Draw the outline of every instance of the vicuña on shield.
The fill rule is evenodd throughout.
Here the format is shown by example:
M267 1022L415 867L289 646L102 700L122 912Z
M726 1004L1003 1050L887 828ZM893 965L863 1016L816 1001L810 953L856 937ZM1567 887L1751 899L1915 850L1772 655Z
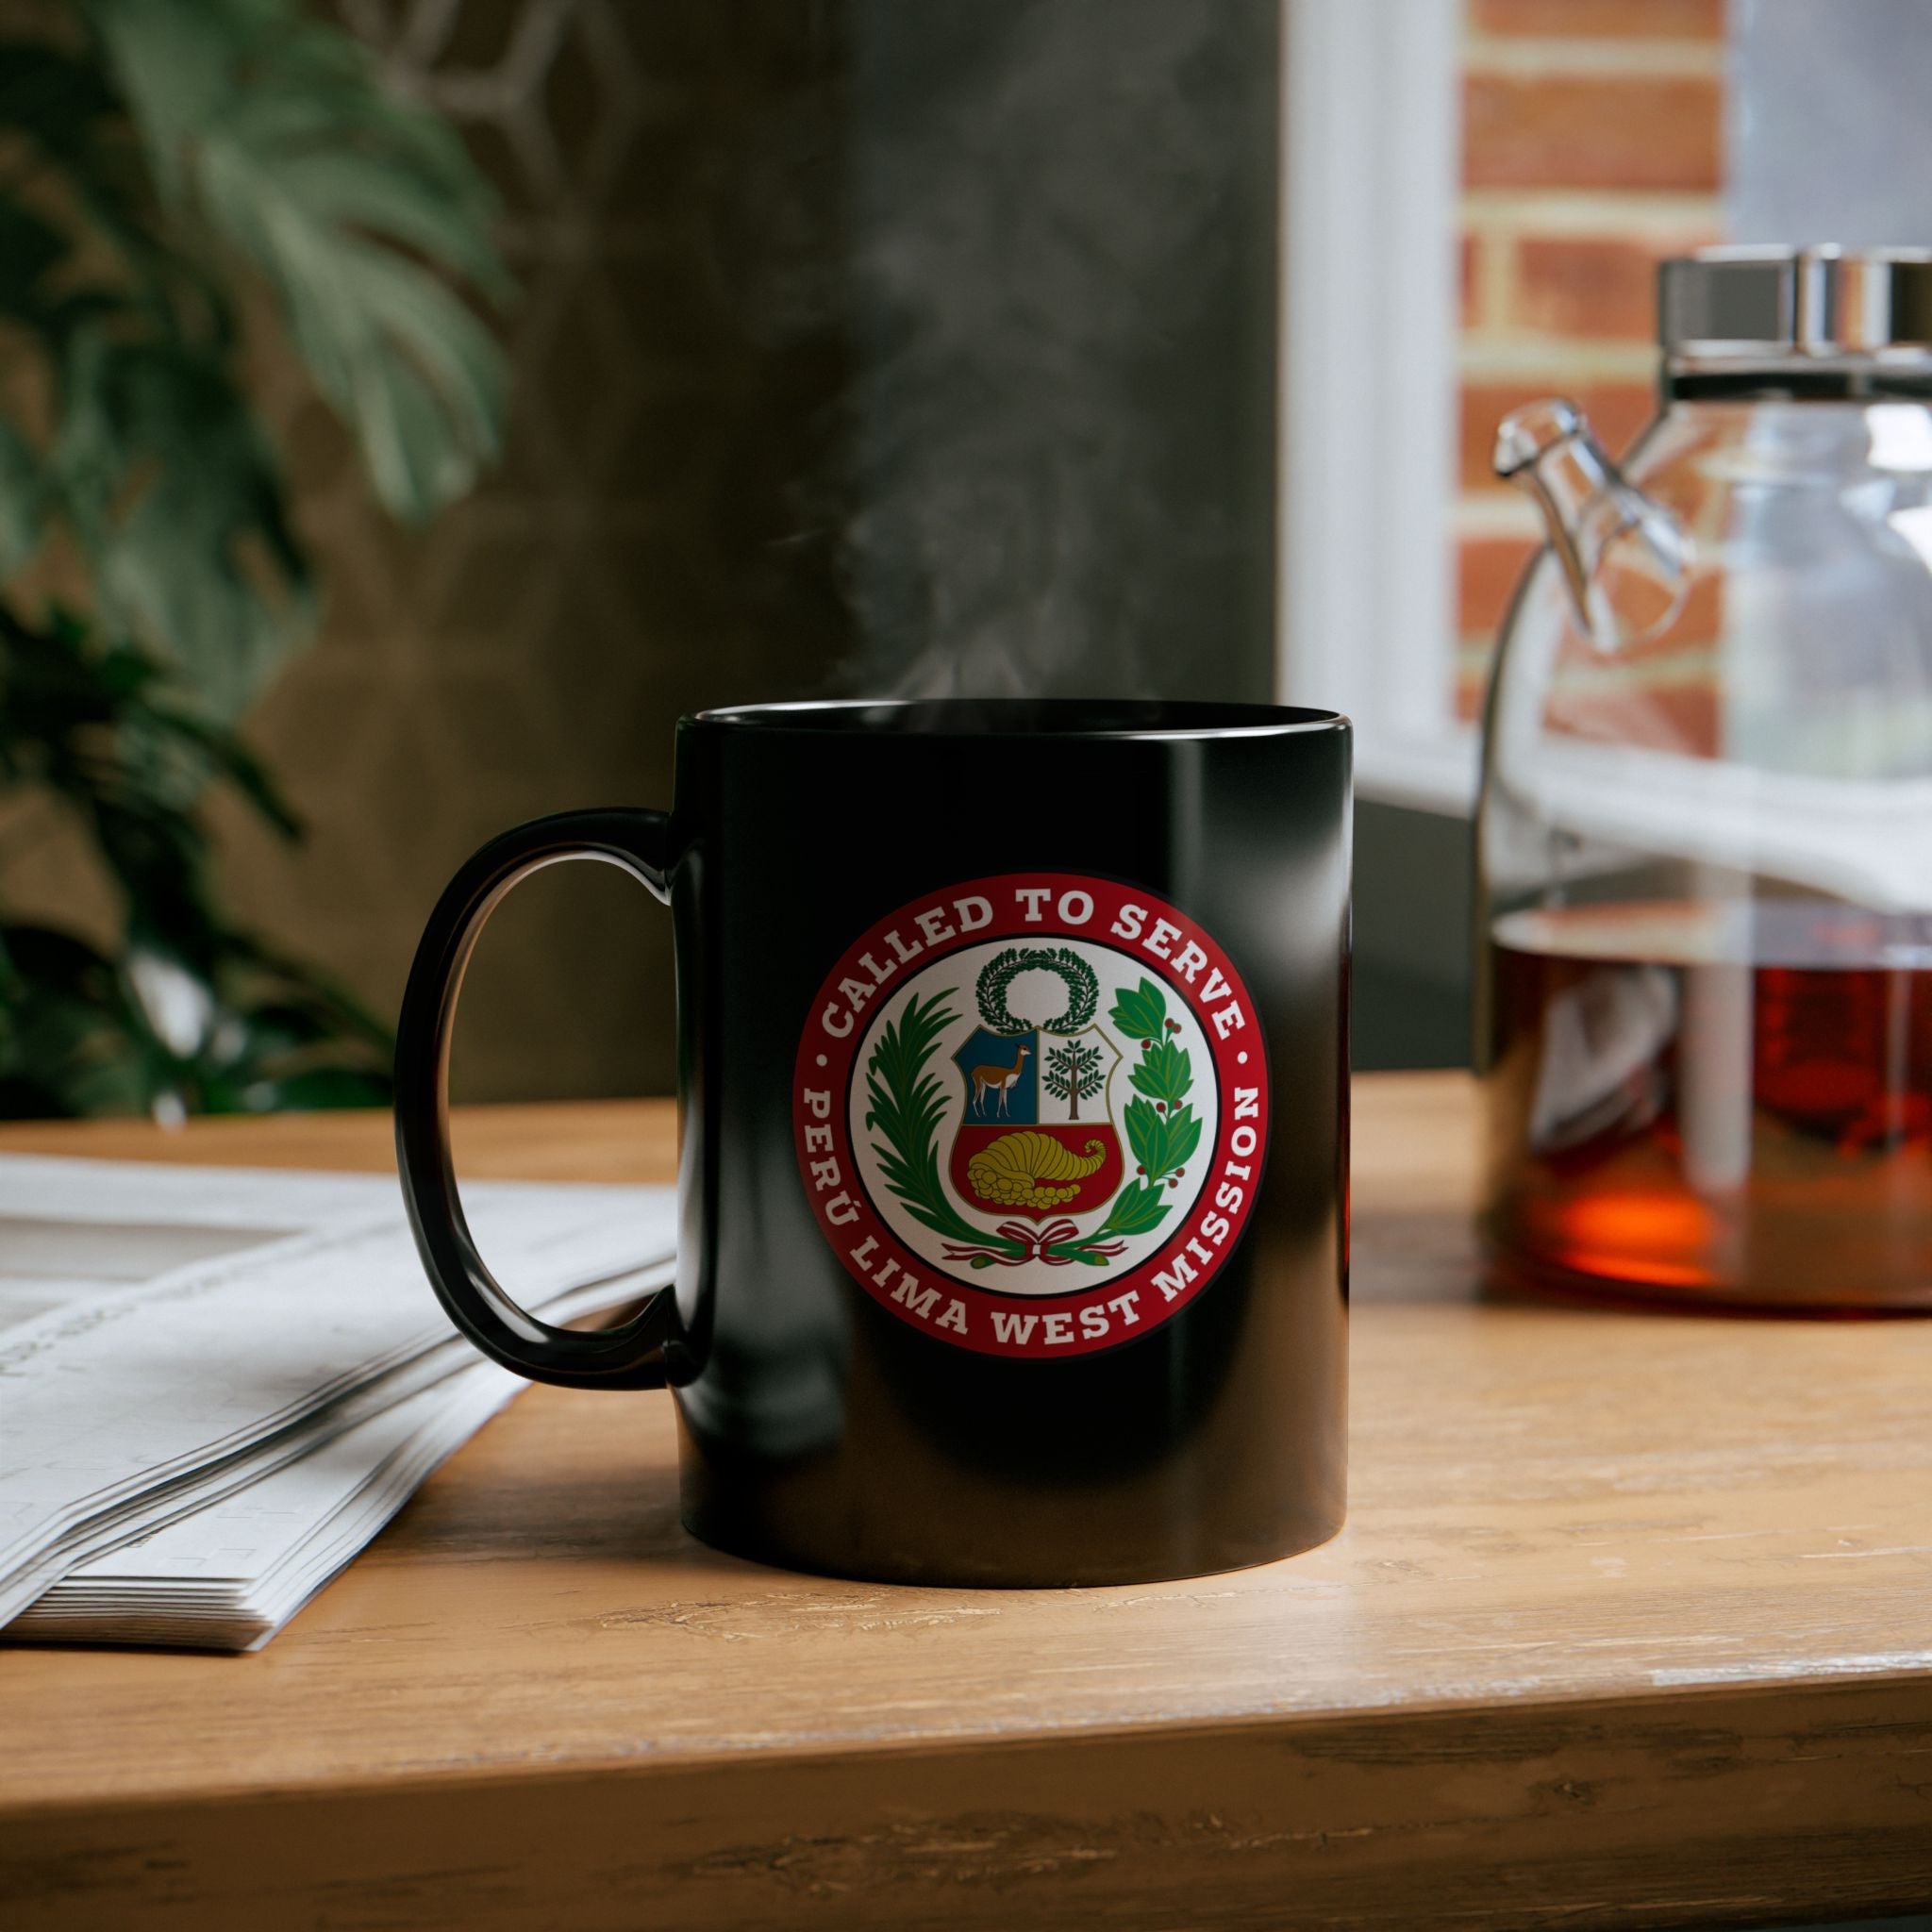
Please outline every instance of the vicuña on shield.
M999 1113L1007 1114L1009 1089L1019 1080L1024 1062L1033 1050L1023 1043L1018 1047L1015 1060L1009 1068L988 1063L972 1068L974 1111L984 1115L987 1092L997 1092Z

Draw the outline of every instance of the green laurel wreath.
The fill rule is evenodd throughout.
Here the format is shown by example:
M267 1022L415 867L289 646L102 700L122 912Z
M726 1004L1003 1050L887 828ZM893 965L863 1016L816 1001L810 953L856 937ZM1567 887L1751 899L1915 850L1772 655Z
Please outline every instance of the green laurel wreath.
M987 1251L971 1263L976 1268L990 1266L1002 1251L1017 1261L1024 1252L1018 1244L984 1231L963 1219L943 1189L936 1147L937 1129L943 1116L942 1084L926 1069L944 1029L958 1018L942 1005L957 992L951 989L936 993L923 1005L914 994L895 1021L887 1023L868 1061L866 1128L881 1135L886 1144L873 1143L885 1185L917 1221L938 1233Z
M979 974L976 989L979 1009L986 1027L996 1033L1014 1033L1030 1029L1030 1023L1013 1017L1007 1008L1007 992L1012 979L1023 970L1046 970L1058 975L1069 990L1067 1010L1041 1026L1042 1031L1063 1034L1079 1031L1091 1021L1098 1001L1098 980L1091 967L1070 948L1009 947L989 962Z
M1108 1266L1108 1257L1091 1250L1113 1237L1142 1235L1158 1225L1169 1210L1164 1196L1199 1146L1202 1125L1186 1098L1191 1088L1191 1056L1172 1039L1179 1024L1168 1019L1163 992L1154 981L1143 977L1137 989L1121 991L1108 1016L1125 1037L1141 1039L1141 1054L1129 1077L1137 1094L1124 1108L1124 1130L1142 1177L1117 1193L1101 1226L1078 1241L1057 1244L1051 1253L1090 1265Z

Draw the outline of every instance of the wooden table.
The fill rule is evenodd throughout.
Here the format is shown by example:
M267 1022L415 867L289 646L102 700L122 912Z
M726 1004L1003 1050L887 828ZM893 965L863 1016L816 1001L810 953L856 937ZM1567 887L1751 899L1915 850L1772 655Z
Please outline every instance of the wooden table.
M709 1553L678 1529L669 1399L530 1391L443 1471L375 1547L260 1656L0 1653L0 1925L630 1928L1104 1924L1122 1927L1683 1925L1911 1909L1932 1899L1932 1324L1713 1321L1479 1304L1467 1221L1473 1115L1465 1082L1442 1075L1358 1082L1352 1518L1337 1542L1295 1560L1230 1577L1077 1593L899 1590L796 1577ZM669 1110L642 1106L481 1111L461 1124L468 1173L662 1179L673 1171ZM341 1117L202 1126L174 1137L124 1125L6 1131L0 1145L187 1159L385 1166L384 1124Z

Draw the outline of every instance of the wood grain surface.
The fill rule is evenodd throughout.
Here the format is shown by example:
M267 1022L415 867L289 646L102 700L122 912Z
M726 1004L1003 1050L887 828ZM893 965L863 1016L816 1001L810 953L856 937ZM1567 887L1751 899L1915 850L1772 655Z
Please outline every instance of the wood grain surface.
M1932 1325L1669 1317L1482 1301L1469 1224L1474 1113L1457 1076L1384 1076L1357 1082L1351 1523L1335 1543L1283 1564L1190 1583L1071 1592L900 1590L786 1574L708 1552L679 1530L669 1399L531 1391L442 1471L374 1548L259 1657L0 1651L0 1923L8 1926L784 1927L797 1925L1439 1926L1683 1925L1909 1910L1932 1896ZM664 1106L474 1111L461 1120L459 1163L469 1174L668 1178L675 1128ZM0 1130L0 1145L247 1163L386 1166L386 1124L340 1117L157 1130L125 1125Z

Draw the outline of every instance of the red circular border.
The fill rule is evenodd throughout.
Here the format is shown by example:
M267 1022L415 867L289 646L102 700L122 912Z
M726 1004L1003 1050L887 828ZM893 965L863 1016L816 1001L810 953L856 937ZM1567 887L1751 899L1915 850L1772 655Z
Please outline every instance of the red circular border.
M920 1331L979 1354L1042 1358L1087 1355L1127 1343L1172 1319L1208 1285L1238 1245L1251 1216L1267 1158L1270 1103L1267 1058L1258 1018L1241 974L1210 935L1171 904L1132 885L1082 874L1027 873L991 875L935 890L891 911L854 942L827 974L806 1024L794 1070L793 1123L802 1183L822 1231L856 1281L883 1307ZM1127 1273L1066 1296L1003 1294L960 1282L906 1246L874 1208L852 1155L849 1092L854 1061L876 1009L869 1000L841 1038L823 1024L827 1012L845 1008L838 989L841 978L874 983L861 958L895 961L877 990L881 1000L891 1000L900 966L886 936L897 928L904 942L917 932L917 915L937 910L957 919L956 901L983 898L993 909L987 924L921 945L908 964L914 973L963 948L1004 939L1081 939L1145 961L1147 971L1191 1008L1214 1059L1220 1100L1209 1175L1191 1202L1189 1218L1158 1250ZM1173 961L1144 947L1158 920L1176 929L1171 955L1191 941L1207 956L1200 987L1218 971L1230 989L1227 999L1205 1006ZM1050 1322L1035 1322L1024 1341L998 1340L991 1318L994 1310L1070 1318L1072 1339L1049 1342ZM1146 1306L1155 1274L1170 1268L1183 1255L1195 1274L1173 1300ZM891 1294L901 1274L941 1291L923 1317ZM1229 1224L1207 1264L1187 1250L1210 1217ZM1094 911L1077 926L1058 918L1060 895L1074 891L1091 895ZM1132 904L1145 912L1138 941L1109 931L1123 906ZM1254 1112L1235 1117L1236 1079L1256 1089ZM1231 1003L1244 1018L1223 1038L1212 1015ZM962 1306L966 1333L938 1324L955 1302ZM1241 1189L1238 1207L1217 1206L1218 1181ZM1253 1131L1255 1149L1240 1158L1231 1143L1241 1127ZM1027 919L1023 893L1044 891L1040 919ZM1133 1322L1107 1304L1136 1293ZM1098 1332L1081 1311L1097 1308L1108 1325ZM896 1264L883 1285L874 1274L887 1259ZM852 1257L871 1239L868 1266Z

